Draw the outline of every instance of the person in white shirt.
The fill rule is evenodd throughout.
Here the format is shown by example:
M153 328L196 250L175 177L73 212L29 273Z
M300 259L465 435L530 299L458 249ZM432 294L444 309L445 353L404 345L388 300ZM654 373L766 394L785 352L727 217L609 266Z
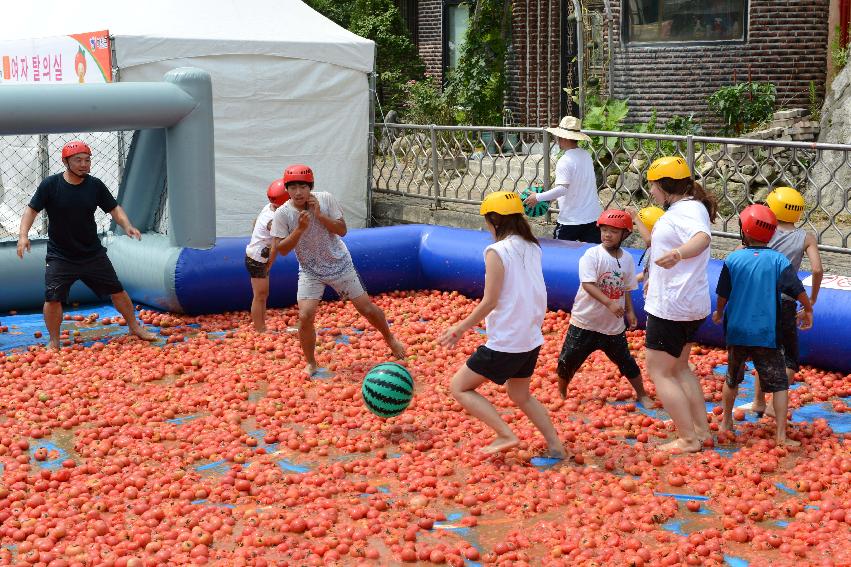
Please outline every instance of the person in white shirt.
M559 394L565 399L568 385L590 354L601 349L627 379L635 391L639 402L647 408L652 402L644 390L640 369L630 352L625 332L624 316L629 323L629 329L636 329L637 321L630 294L637 286L633 257L621 248L621 244L631 233L633 225L630 215L624 211L612 209L603 212L597 222L601 232L602 244L588 249L580 259L578 273L581 282L571 312L570 322L559 358L557 369Z
M294 250L299 264L297 298L299 309L299 339L307 363L305 370L308 375L314 375L319 369L315 356L316 331L314 325L316 310L327 286L331 286L342 300L351 300L354 306L381 334L395 358L405 359L405 347L390 330L384 312L372 302L364 288L348 250L341 237L346 234L347 229L341 206L329 192L313 192L314 174L307 165L292 165L285 170L283 180L291 199L276 210L271 232L279 255L285 255Z
M660 447L665 450L689 452L699 451L710 435L703 392L699 381L689 366L689 357L696 332L711 311L707 269L710 254L711 224L717 214L717 204L714 197L692 178L690 169L684 159L678 156L658 158L647 171L651 198L666 210L653 227L649 277L645 309L647 313L646 346L647 370L656 387L657 395L676 426L679 438Z
M246 249L245 265L251 279L253 295L250 313L255 330L259 333L266 333L266 306L269 293L269 272L276 256L276 250L271 232L275 210L286 202L290 198L282 179L277 179L270 184L267 190L267 197L269 201L261 210L254 223L251 237Z
M541 249L525 218L522 202L518 193L503 191L489 194L483 201L479 212L485 217L485 225L496 241L485 249L485 286L482 300L464 320L445 331L437 340L444 348L456 344L463 334L484 318L488 339L453 376L450 386L453 397L471 414L493 429L498 437L481 451L487 455L509 450L519 444L518 438L489 401L475 390L487 381L506 386L509 398L525 413L545 438L548 449L546 457L560 460L565 457L564 447L558 437L545 407L530 394L530 379L534 371L543 339L541 328L546 310L546 292L541 263Z
M554 239L578 241L593 243L601 243L600 231L596 224L596 220L603 211L599 200L593 162L590 154L585 150L578 147L578 141L590 141L590 137L581 132L581 121L577 118L565 115L557 128L547 128L548 132L557 137L559 147L563 152L556 165L555 188L541 193L531 193L523 202L528 206L533 206L540 201L558 200L559 214L553 235Z

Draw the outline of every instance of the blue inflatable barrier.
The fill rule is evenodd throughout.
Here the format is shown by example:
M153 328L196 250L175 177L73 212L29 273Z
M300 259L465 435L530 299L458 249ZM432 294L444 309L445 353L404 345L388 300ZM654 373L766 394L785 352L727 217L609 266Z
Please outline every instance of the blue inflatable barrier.
M368 291L373 294L394 290L456 290L469 296L481 297L484 281L483 249L492 241L486 232L426 225L400 226L353 230L344 239ZM251 299L250 282L244 266L245 238L220 238L212 249L204 250L184 248L177 259L174 276L174 288L179 306L186 312L196 314L248 309ZM801 362L828 369L851 373L851 332L847 329L851 316L851 292L822 288L816 309L814 330L800 333ZM577 272L579 258L590 245L562 241L542 240L545 279L550 309L570 310L579 284ZM294 254L277 260L271 271L270 307L282 307L296 303L297 265ZM707 320L696 337L703 344L723 346L723 330ZM722 267L722 261L711 260L708 268L710 287L713 292ZM646 320L642 295L636 291L632 296L640 324ZM629 250L637 264L641 250Z

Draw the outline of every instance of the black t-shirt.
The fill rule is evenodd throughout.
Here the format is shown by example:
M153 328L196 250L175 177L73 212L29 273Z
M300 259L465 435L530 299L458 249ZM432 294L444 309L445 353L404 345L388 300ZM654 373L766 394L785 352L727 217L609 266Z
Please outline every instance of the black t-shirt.
M108 213L119 205L102 181L90 175L86 176L80 185L69 184L60 173L44 178L30 202L28 206L39 212L45 210L49 220L48 231L47 259L58 259L71 261L88 259L103 253L106 249L101 245L94 216L97 207Z

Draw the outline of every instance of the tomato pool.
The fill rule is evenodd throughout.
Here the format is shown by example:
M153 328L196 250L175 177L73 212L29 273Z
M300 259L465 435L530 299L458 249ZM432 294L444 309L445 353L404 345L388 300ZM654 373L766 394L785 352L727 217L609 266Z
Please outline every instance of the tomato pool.
M152 566L157 565L394 565L406 563L464 565L850 565L851 553L851 376L804 366L790 392L790 436L803 444L794 450L773 446L774 419L736 409L737 439L718 439L696 455L668 455L655 448L673 436L673 427L661 407L636 405L631 387L600 352L592 356L571 383L566 401L557 394L555 367L570 314L551 310L544 321L545 342L532 383L533 394L548 408L569 454L563 462L543 460L544 441L499 386L481 388L522 440L520 447L497 457L483 457L478 450L492 441L491 432L464 412L449 394L449 378L485 338L483 330L468 333L453 350L435 344L440 332L469 313L476 301L454 292L391 292L375 297L408 350L406 365L415 379L415 399L401 416L384 420L369 413L360 396L360 382L371 367L391 357L381 337L348 303L323 302L317 316L319 373L310 379L303 371L295 308L269 310L267 336L253 333L247 312L191 317L140 309L139 316L163 337L153 345L130 338L114 310L103 306L70 309L63 324L64 348L59 354L46 351L40 314L2 316L0 326L0 564ZM691 360L702 383L712 429L717 432L726 352L715 348L695 347ZM643 331L628 332L633 355L644 369ZM753 375L749 373L736 405L746 406L752 395ZM655 400L655 387L645 374L645 388Z

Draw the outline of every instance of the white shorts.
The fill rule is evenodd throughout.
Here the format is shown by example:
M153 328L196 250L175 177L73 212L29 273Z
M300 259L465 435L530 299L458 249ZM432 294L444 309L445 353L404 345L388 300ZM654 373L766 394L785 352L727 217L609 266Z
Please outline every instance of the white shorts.
M366 293L357 271L354 268L337 277L329 280L320 279L301 271L299 273L297 296L297 300L320 300L325 292L326 285L331 286L342 300L349 300L357 298Z

